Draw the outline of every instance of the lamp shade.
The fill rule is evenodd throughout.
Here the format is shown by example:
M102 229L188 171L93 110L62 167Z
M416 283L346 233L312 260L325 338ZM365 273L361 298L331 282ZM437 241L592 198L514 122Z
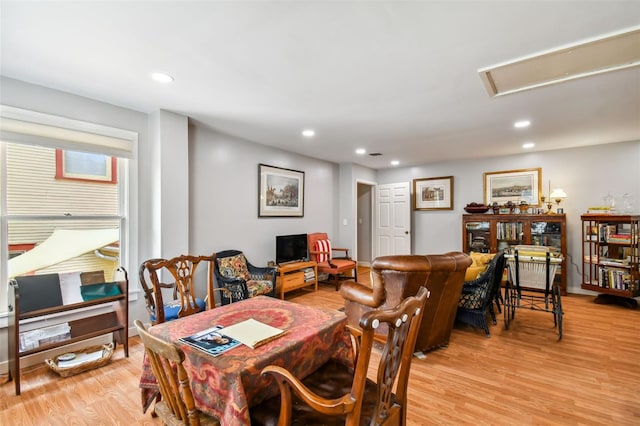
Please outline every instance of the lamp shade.
M561 199L567 197L567 195L562 189L558 188L557 188L553 190L554 191L550 194L550 198L553 199Z

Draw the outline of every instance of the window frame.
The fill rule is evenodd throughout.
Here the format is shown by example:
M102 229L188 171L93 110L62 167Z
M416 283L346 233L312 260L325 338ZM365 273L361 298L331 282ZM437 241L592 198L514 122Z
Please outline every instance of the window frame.
M8 221L27 218L31 215L7 215L7 146L4 142L45 146L53 149L84 151L107 155L112 158L113 176L117 176L118 194L118 212L116 216L120 221L120 264L130 271L131 217L130 186L133 162L130 161L137 149L138 133L133 131L21 109L4 105L0 105L0 179L0 240L4 242L8 241ZM9 306L7 301L9 245L2 242L0 246L0 307L0 328L6 327L8 311L3 307ZM129 288L137 293L137 285ZM38 216L38 220L45 220L44 216Z

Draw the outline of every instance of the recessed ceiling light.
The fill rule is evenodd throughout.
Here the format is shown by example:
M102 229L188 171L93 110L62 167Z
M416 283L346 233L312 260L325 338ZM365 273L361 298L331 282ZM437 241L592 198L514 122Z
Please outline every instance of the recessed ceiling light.
M366 150L363 148L359 148L355 150L356 154L357 154L361 155L366 153Z
M315 131L311 129L306 129L302 131L302 135L305 137L309 138L314 136L315 135Z
M514 123L514 127L519 128L525 128L529 126L531 124L529 120L521 120Z
M399 161L397 160L392 160L391 163L392 166L396 166L399 165Z
M167 74L159 72L155 72L151 74L151 78L157 82L166 83L172 82L174 79L173 77Z
M527 142L522 145L522 148L526 149L530 149L534 147L535 147L535 143L531 142Z

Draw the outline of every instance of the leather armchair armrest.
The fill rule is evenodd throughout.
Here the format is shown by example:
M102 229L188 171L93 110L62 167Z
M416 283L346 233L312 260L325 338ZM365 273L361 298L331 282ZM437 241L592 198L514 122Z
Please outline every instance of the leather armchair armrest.
M380 291L376 292L371 288L359 283L347 281L342 284L340 288L340 294L344 299L370 307L375 308L381 305L384 301L384 291Z

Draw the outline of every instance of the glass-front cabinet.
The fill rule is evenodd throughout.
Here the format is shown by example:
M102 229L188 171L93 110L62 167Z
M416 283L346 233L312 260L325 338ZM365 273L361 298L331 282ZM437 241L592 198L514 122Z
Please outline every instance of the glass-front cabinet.
M640 215L602 215L586 214L581 217L582 221L583 267L582 288L602 293L599 297L604 304L607 299L604 295L626 298L640 297Z
M467 252L471 251L483 253L491 253L490 244L491 240L490 227L490 222L486 221L473 221L471 222L466 222L464 231L466 236L466 247L468 247Z
M562 214L486 214L463 214L463 251L468 253L472 251L479 252L493 253L504 250L510 250L519 245L534 245L552 247L562 254L563 262L555 278L559 282L562 294L566 294L566 216Z

